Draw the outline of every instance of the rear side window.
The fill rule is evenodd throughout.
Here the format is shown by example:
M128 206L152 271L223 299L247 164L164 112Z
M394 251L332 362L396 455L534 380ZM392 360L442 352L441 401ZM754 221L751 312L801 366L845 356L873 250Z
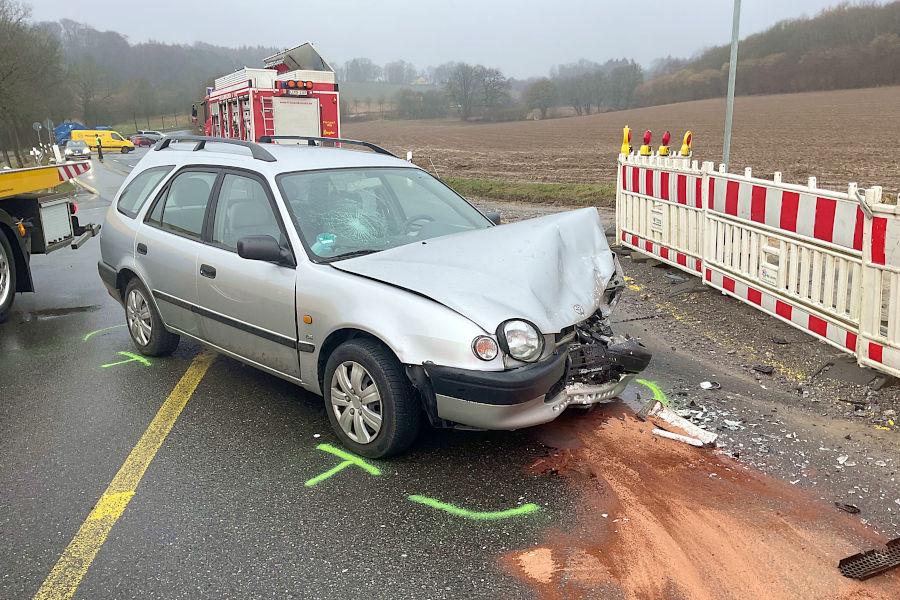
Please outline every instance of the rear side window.
M200 238L211 191L217 177L216 172L186 171L175 176L169 185L166 195L156 203L147 222L170 232L195 239Z
M162 166L148 169L141 173L130 182L123 191L120 196L117 206L119 212L135 219L135 217L159 182L172 170L173 166Z

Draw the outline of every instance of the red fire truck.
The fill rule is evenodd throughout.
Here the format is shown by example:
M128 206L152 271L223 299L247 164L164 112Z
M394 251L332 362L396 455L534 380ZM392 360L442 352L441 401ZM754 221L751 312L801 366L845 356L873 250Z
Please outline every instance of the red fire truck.
M262 136L282 136L339 137L340 124L338 88L333 70L309 42L264 59L264 68L244 68L216 79L213 87L208 87L204 102L206 135L259 142Z

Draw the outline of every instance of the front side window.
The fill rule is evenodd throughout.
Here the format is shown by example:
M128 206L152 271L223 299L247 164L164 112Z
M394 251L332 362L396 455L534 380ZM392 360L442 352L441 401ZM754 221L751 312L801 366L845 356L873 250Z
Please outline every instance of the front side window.
M218 174L213 172L187 171L175 176L170 185L165 196L154 207L147 222L173 233L196 239L200 239L207 206L212 188Z
M232 251L236 251L238 239L253 235L268 235L283 243L285 242L278 223L273 212L264 186L258 179L232 174L226 174L223 179L217 202L213 225L212 242Z
M173 166L161 166L147 169L135 177L125 188L120 195L117 207L120 212L132 218L136 216L152 192L163 178L172 170Z
M490 227L492 223L463 199L430 175L417 168L359 168L290 173L278 176L278 184L297 230L314 256L328 261L381 251L414 242L465 231Z
M121 141L123 140L122 136L117 133L112 133L111 136L113 140Z

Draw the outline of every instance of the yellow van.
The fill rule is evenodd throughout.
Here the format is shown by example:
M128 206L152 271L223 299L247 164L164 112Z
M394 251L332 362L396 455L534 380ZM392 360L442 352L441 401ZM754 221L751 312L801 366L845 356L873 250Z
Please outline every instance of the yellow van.
M71 130L71 140L80 140L85 142L92 149L96 149L98 135L103 149L113 150L118 148L123 154L134 150L135 146L131 141L115 131L111 130L89 130Z

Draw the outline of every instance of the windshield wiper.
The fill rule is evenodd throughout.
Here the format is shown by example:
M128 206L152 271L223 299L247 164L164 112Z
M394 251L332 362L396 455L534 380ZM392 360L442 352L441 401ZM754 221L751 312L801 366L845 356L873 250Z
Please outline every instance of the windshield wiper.
M366 255L374 253L381 251L377 249L360 249L348 252L347 252L326 258L323 262L329 263L338 260L347 259Z

